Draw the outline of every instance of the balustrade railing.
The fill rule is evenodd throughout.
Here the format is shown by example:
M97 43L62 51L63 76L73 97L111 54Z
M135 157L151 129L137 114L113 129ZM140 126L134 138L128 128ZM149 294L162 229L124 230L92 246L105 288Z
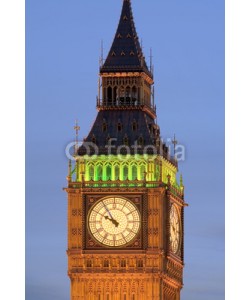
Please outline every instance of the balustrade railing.
M111 109L114 108L132 108L137 109L145 107L149 109L155 113L156 111L156 105L146 103L143 99L143 101L139 101L135 98L130 98L128 97L113 101L109 100L99 99L97 96L97 108Z
M150 188L154 188L166 186L167 185L159 181L155 181L135 180L114 180L116 181L109 180L105 181L101 180L95 181L94 180L88 181L84 181L80 182L69 182L69 188L101 188L107 188L134 187L141 187L141 188L145 187Z

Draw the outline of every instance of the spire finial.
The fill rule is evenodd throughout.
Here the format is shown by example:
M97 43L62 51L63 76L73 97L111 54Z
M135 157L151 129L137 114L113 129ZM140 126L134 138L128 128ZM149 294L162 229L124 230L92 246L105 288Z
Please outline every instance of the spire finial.
M174 146L174 156L175 158L176 150L176 145L178 144L178 140L177 142L176 137L174 133L174 140L173 138L172 143Z
M102 65L103 67L104 57L104 53L103 44L103 40L101 40L101 51L99 63L101 69Z
M77 155L78 145L78 139L80 128L79 124L78 126L78 121L76 118L74 129L76 133L75 138L75 155Z

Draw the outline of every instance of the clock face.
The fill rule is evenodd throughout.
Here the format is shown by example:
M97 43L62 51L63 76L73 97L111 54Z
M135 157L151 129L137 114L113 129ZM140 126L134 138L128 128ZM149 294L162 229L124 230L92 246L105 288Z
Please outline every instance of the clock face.
M138 234L140 230L140 226L141 222L140 214L136 206L130 201L124 198L116 197L112 197L108 198L105 198L93 205L90 211L88 221L89 229L93 237L100 243L106 246L111 247L121 247L126 245L130 243Z
M170 215L170 243L172 252L176 254L179 250L180 242L180 220L177 209L176 209L175 205L173 205L171 206Z

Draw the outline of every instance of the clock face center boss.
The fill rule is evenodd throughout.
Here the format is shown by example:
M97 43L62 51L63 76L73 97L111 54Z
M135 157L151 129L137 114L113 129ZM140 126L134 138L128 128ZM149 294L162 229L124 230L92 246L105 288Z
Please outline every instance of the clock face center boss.
M136 206L132 202L125 198L119 197L107 197L103 199L94 204L89 213L88 222L89 229L94 239L100 244L105 245L111 247L119 247L130 244L136 237L140 231L141 217L139 212Z

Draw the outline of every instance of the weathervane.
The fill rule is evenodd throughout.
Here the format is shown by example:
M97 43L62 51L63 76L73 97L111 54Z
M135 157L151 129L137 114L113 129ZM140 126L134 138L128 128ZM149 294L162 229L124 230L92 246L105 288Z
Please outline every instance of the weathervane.
M78 126L78 121L76 118L74 129L76 133L75 140L75 155L77 155L78 145L78 139L80 128L79 124Z

